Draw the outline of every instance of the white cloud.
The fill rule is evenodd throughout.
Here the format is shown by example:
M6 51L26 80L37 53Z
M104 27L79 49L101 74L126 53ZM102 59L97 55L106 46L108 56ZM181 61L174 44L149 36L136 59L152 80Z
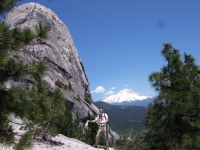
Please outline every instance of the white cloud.
M125 85L126 88L128 85Z
M117 89L116 88L116 87L112 87L111 90Z
M91 91L91 93L101 93L105 91L104 87L100 86L97 86L95 90Z
M104 93L104 97L106 97L114 94L115 92L112 90L107 91L109 92Z
M110 90L102 94L105 96L103 98L107 97L116 93L112 90L116 89L116 87L111 87Z

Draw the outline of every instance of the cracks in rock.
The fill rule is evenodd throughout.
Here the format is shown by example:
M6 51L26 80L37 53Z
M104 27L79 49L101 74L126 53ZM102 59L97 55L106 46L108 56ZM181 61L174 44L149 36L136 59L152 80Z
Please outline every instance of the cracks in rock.
M54 65L67 76L67 79L71 79L72 77L66 70L58 65L54 62L49 59L48 57L44 57L44 59L48 62L53 64Z

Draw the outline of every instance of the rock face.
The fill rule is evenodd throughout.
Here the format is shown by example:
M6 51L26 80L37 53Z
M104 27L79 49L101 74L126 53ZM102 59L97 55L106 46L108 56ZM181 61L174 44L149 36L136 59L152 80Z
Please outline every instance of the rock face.
M35 3L27 3L15 8L9 12L5 20L4 21L9 24L11 28L15 28L22 29L27 27L35 31L35 27L41 22L42 26L47 26L50 30L46 39L42 39L38 38L31 42L31 44L16 52L14 52L18 57L18 59L24 62L36 62L43 61L49 65L49 71L47 71L43 79L50 84L51 88L54 89L60 87L65 94L67 100L70 101L73 106L73 112L78 113L83 117L87 116L89 112L92 115L97 115L98 109L94 106L90 91L89 90L89 83L86 75L84 69L83 65L80 59L76 48L73 42L72 38L68 29L62 21L58 17L55 13L43 6L39 4ZM10 81L7 86L11 87L14 85L12 80ZM31 81L31 79L26 79Z
M23 29L27 27L35 31L35 27L40 23L44 26L47 26L50 30L46 39L37 38L28 45L19 51L15 51L12 53L19 61L35 63L41 61L45 62L49 66L49 70L48 70L43 78L50 86L52 90L57 88L61 88L66 98L72 105L74 114L79 113L80 117L87 117L88 114L97 116L98 112L98 108L94 105L89 88L89 83L82 63L69 31L65 24L60 20L56 14L49 9L39 4L35 3L26 3L10 11L4 21L8 24L13 28ZM21 80L16 82L11 80L7 82L6 87L10 88L14 86L22 84L23 80L29 81L29 83L35 83L30 77L25 77ZM118 135L114 132L110 131L111 135L116 139L119 139Z

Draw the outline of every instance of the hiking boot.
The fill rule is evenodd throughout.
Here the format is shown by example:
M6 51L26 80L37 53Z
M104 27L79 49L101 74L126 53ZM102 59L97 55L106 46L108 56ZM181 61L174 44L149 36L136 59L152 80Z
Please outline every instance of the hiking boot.
M93 147L96 148L97 148L97 145L94 144Z

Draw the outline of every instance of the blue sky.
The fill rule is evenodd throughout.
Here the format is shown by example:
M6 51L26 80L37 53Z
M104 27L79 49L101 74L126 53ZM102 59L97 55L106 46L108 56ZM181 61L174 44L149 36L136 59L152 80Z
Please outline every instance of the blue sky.
M175 48L180 49L181 54L185 53L190 54L197 59L197 64L199 65L200 50L199 46L200 40L200 0L24 0L19 4L30 2L34 2L39 3L55 12L68 28L72 36L80 57L85 68L86 74L90 83L90 88L92 95L94 101L98 101L107 94L111 94L116 93L125 88L127 88L136 92L150 96L156 96L156 93L151 86L148 80L148 77L151 73L159 71L162 66L166 63L161 55L162 43L171 43Z

